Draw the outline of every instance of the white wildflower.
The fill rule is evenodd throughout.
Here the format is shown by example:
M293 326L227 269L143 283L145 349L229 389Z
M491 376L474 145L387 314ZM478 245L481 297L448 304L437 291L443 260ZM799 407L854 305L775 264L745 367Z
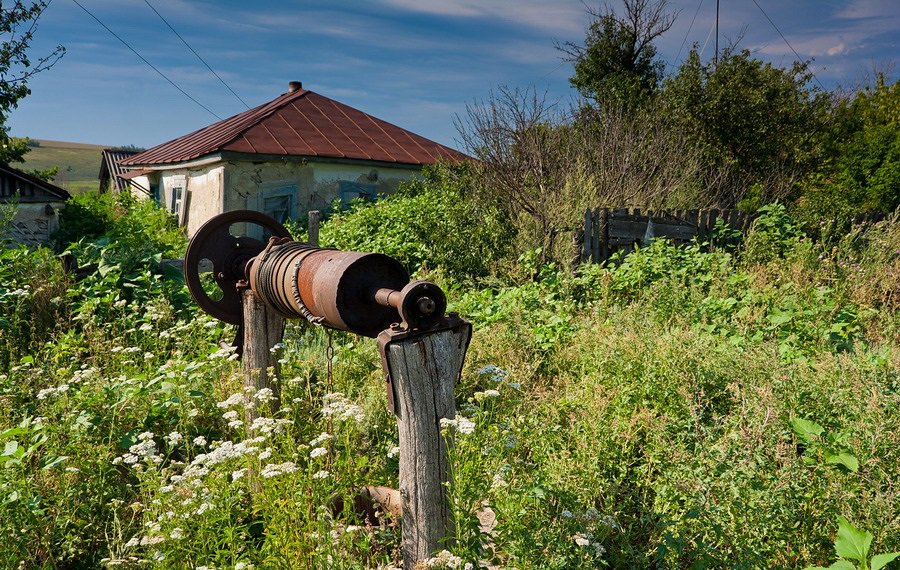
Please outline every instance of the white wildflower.
M593 538L593 534L585 532L587 533L578 533L573 537L574 541L578 546L585 547L590 546Z
M335 392L324 395L325 404L322 409L323 415L339 420L339 421L354 420L358 423L364 422L364 414L362 408L352 403L341 393Z
M400 448L397 446L393 446L388 450L387 454L388 458L394 458L400 455Z
M234 471L231 473L232 481L237 481L246 475L247 471L246 467L245 469L241 469Z
M313 475L314 480L315 479L324 479L329 477L330 476L330 472L326 470L321 470L317 472Z
M172 431L174 432L169 433L165 438L168 443L173 446L179 444L183 439L183 435L176 431Z
M319 447L314 449L310 452L310 456L311 458L315 458L323 456L327 454L327 449L322 447Z
M458 416L457 419L458 424L457 428L460 433L466 435L473 433L475 429L475 423L468 419L462 416Z
M425 568L447 568L456 569L462 567L463 562L461 558L453 554L446 550L443 550L433 557L425 560L424 565Z
M241 393L234 393L225 400L217 403L217 407L222 408L226 408L236 406L240 406L244 405L245 401L244 395Z
M193 444L196 446L205 446L207 445L207 441L205 437L201 436L198 436L193 439Z
M275 396L273 392L270 388L261 388L255 393L255 398L261 402L268 402L274 400Z
M259 454L258 457L259 460L264 460L268 459L272 456L273 448L269 447Z
M326 432L322 432L315 438L309 442L309 446L313 447L317 447L321 444L328 440L332 439L332 436Z

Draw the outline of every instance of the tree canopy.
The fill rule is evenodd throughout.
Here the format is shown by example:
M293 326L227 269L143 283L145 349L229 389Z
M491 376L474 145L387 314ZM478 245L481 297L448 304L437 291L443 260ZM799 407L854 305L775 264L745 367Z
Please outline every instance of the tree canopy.
M574 66L574 72L569 82L586 98L600 104L611 102L629 105L655 90L663 76L664 64L658 59L654 40L670 29L675 22L675 15L667 12L667 0L624 0L624 15L620 16L608 7L600 11L588 10L591 19L583 46L570 42L556 46Z
M11 111L17 107L19 101L31 93L27 83L33 76L52 67L65 54L65 48L61 44L50 52L33 60L29 52L29 47L37 28L38 21L47 5L47 1L41 0L31 3L16 1L10 8L0 7L0 88L0 164L8 164L12 162L21 162L29 149L26 138L11 138L6 121Z

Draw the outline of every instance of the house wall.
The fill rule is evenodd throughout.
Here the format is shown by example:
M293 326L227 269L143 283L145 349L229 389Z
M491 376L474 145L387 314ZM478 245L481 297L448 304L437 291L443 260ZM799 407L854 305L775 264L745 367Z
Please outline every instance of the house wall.
M142 188L150 189L150 180L148 176L138 176L133 178L131 183L128 184L128 189L132 196L139 199L147 199L149 194L135 186L139 186Z
M297 189L294 205L294 216L301 216L310 210L327 208L333 200L340 197L338 184L342 181L372 184L378 194L389 194L395 191L401 181L408 180L418 175L419 169L399 168L349 164L292 161L288 162L268 162L232 161L227 163L225 180L226 194L225 211L237 209L262 209L259 193L285 186L294 185ZM369 175L374 172L378 176L374 182L370 180Z
M215 165L202 168L159 171L160 204L179 218L180 225L186 226L188 236L193 235L202 224L212 217L223 212L224 165ZM181 188L181 201L185 204L180 207L175 195L177 188ZM147 180L148 188L153 181L153 180Z
M59 211L65 204L61 201L54 202L18 203L16 214L7 231L7 236L16 241L28 245L36 245L48 241L51 234L57 230L59 225ZM47 212L48 204L52 209L52 213Z
M265 198L282 192L287 188L293 189L291 203L291 217L302 217L310 210L327 208L335 199L340 198L340 185L341 181L370 185L377 194L389 194L395 191L401 181L408 180L420 174L418 169L387 167L375 167L368 165L290 161L276 162L228 161L197 168L158 171L146 178L137 179L148 187L159 182L160 205L179 216L179 206L172 201L178 187L182 189L182 201L186 200L180 221L186 228L187 235L191 236L210 218L223 212L244 209L264 211ZM373 170L376 180L371 181Z

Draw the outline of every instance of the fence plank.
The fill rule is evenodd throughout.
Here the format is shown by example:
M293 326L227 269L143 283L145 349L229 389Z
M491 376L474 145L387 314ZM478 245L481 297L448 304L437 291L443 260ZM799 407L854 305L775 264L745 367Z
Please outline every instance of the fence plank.
M600 244L600 261L606 261L610 256L609 218L609 209L603 207L600 211L600 225L598 233Z
M582 259L585 263L591 260L591 248L593 231L592 233L592 214L590 209L586 209L584 214L582 250Z
M699 232L698 223L698 210L692 209L688 210L684 213L684 221L691 225L695 228L695 231Z

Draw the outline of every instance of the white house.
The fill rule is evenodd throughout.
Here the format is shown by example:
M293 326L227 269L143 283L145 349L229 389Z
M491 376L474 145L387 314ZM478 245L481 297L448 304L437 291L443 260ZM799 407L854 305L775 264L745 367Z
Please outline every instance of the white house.
M281 221L327 205L337 198L344 200L392 192L400 182L415 176L423 166L440 160L457 161L468 159L464 154L326 97L302 88L299 82L290 82L288 92L267 103L122 160L119 164L131 170L124 175L146 185L158 202L177 214L190 237L206 220L220 213L240 209L252 209L266 213Z

